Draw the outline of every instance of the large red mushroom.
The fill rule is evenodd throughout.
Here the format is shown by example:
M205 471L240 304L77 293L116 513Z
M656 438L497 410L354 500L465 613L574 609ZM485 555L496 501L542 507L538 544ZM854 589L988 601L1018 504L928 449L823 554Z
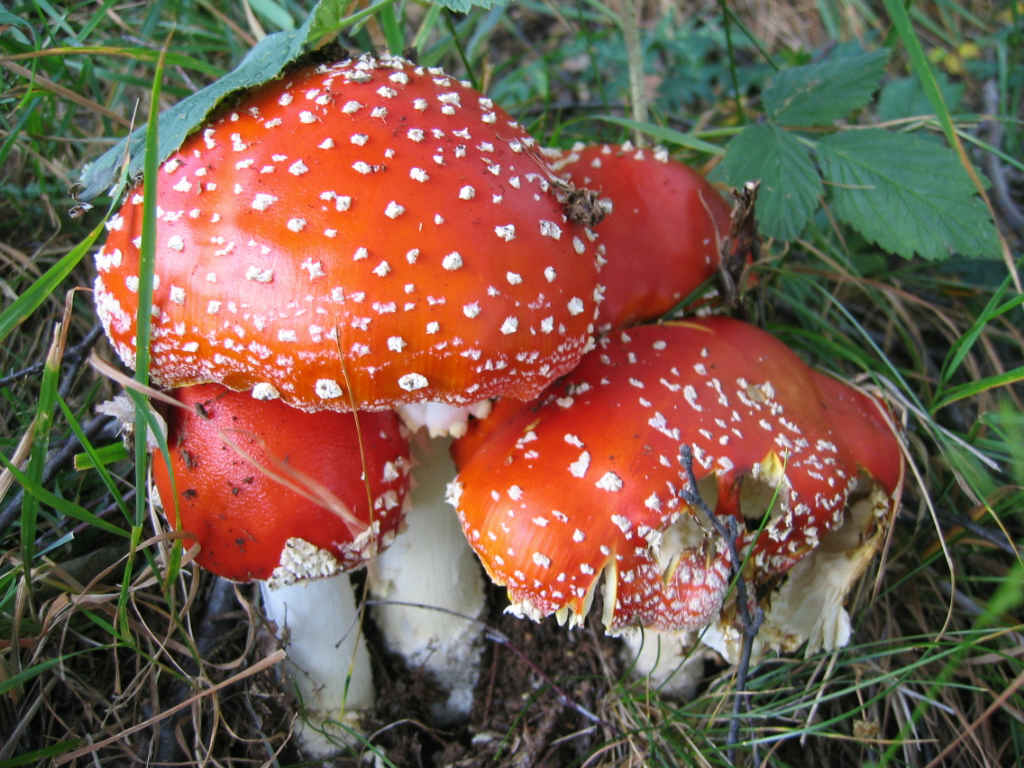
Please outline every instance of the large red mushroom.
M403 519L408 481L408 445L392 412L354 414L335 412L308 414L278 402L262 402L212 383L183 388L173 393L183 406L166 411L169 464L157 453L152 475L168 519L201 547L195 560L212 572L229 579L260 582L265 612L287 652L288 679L297 690L309 724L300 725L300 742L309 753L327 754L348 737L334 727L336 722L352 723L375 702L372 675L355 601L346 572L363 565L390 542Z
M507 588L513 611L537 619L552 614L572 624L581 622L604 575L604 624L617 634L636 627L675 633L702 628L718 620L733 563L729 547L701 515L682 500L687 481L679 460L681 446L692 446L700 492L717 516L732 516L741 523L737 550L750 553L745 576L766 589L785 579L785 574L850 519L868 537L883 529L897 497L902 468L900 451L884 409L876 400L811 369L774 337L740 321L722 317L632 329L611 336L535 403L524 406L503 405L455 447L458 474L448 493L470 542L493 580ZM847 590L826 589L832 618L839 614ZM871 557L858 555L859 574ZM776 590L768 601L782 601L786 594Z
M368 57L295 71L258 89L210 121L162 165L157 179L158 215L151 377L164 388L211 381L308 410L387 410L399 403L439 403L464 407L498 396L528 399L576 364L590 342L598 295L596 250L591 232L568 220L530 146L534 139L490 100L442 72L394 56ZM133 365L142 199L136 191L109 223L108 241L97 255L96 305L120 358Z

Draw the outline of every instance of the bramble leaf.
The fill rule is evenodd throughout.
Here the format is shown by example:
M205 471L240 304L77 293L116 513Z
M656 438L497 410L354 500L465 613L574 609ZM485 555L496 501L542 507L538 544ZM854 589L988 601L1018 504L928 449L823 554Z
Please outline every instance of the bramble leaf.
M883 248L907 258L916 254L934 260L947 258L954 252L967 256L999 256L998 236L985 204L977 197L975 187L951 150L936 142L913 135L874 129L838 132L821 140L817 147L818 159L830 191L835 215Z
M888 55L886 48L878 51L832 58L813 64L785 69L779 72L762 93L762 100L766 110L774 121L787 125L827 125L866 105L879 85L885 72Z
M904 77L892 80L885 85L880 94L876 110L876 116L879 121L885 121L914 116L935 114L935 110L923 89L917 77ZM946 103L950 110L955 110L961 99L964 91L964 83L955 83L942 73L938 73L936 80Z
M814 210L823 191L821 179L810 158L808 150L797 138L771 123L748 126L728 143L724 160L712 175L722 178L732 186L738 187L751 180L760 180L756 214L759 229L763 234L782 240L791 240L801 233Z

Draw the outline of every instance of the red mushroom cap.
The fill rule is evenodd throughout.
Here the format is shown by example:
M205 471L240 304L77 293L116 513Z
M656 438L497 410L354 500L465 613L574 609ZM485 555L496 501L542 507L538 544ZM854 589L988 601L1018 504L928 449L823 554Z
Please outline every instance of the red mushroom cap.
M627 143L618 147L607 145L579 146L551 163L577 187L584 187L600 195L602 205L611 205L610 211L595 227L601 238L599 247L607 260L600 277L606 289L599 310L597 328L602 331L657 318L676 305L717 272L722 242L730 233L730 207L701 174L679 162L671 160L664 149L638 149Z
M419 67L399 57L366 58L296 71L257 90L212 121L163 164L158 176L157 281L153 299L152 378L164 388L211 381L308 410L385 409L394 402L437 401L461 406L499 395L528 399L576 364L590 342L599 292L594 234L567 220L545 177L549 172L529 150L534 140L492 101L436 69ZM122 360L133 365L142 196L136 191L109 223L109 238L97 257L96 300L99 314Z
M175 521L175 497L181 528L202 545L196 561L212 572L236 580L275 578L282 582L356 568L389 543L403 519L403 503L408 487L408 446L393 412L357 414L341 412L305 413L276 401L264 402L217 385L197 385L173 393L187 408L174 408L168 415L168 446L178 495L172 494L169 468L158 452L154 455L153 476L169 520Z
M881 406L865 395L812 372L786 345L752 326L729 318L711 318L690 323L637 327L606 340L536 403L495 410L501 421L481 440L471 433L456 454L459 473L449 492L469 540L495 582L507 586L510 600L534 618L568 609L581 619L600 574L607 567L605 617L612 630L635 624L661 629L690 629L708 622L721 603L731 563L725 547L705 522L679 499L685 481L679 462L680 445L692 445L695 471L706 499L717 514L752 515L756 526L766 509L740 509L764 499L752 479L777 489L778 501L754 550L755 571L762 577L785 570L818 544L819 537L842 521L846 502L862 470L874 469L886 485L898 474L859 459L875 449L900 465L893 435L881 416ZM854 411L879 414L849 435L845 433ZM829 412L840 393L847 403L834 424ZM851 450L845 446L848 438L863 442Z

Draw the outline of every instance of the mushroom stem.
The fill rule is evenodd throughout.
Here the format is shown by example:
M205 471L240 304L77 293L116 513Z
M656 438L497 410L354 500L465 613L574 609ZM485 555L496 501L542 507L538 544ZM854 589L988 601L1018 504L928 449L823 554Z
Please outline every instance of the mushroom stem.
M635 627L623 631L620 636L624 642L623 659L632 666L633 677L647 679L650 686L657 689L661 694L684 700L692 699L704 674L704 661L709 651L696 646L698 631L660 631Z
M413 462L411 499L412 507L407 513L405 530L396 537L390 548L369 564L369 587L377 602L372 613L389 649L401 655L409 666L426 669L449 694L446 700L436 706L431 715L442 725L466 718L473 701L473 692L479 673L482 625L476 620L484 606L484 584L480 565L464 537L454 510L445 502L445 486L456 474L449 452L450 440L428 440L421 434L411 441Z
M287 585L277 585L267 581L260 582L264 611L287 655L285 674L300 703L304 717L297 728L297 737L302 750L311 757L326 757L353 742L353 731L358 728L359 713L373 707L375 696L368 650L361 629L359 615L348 574L341 572L329 577L301 581Z

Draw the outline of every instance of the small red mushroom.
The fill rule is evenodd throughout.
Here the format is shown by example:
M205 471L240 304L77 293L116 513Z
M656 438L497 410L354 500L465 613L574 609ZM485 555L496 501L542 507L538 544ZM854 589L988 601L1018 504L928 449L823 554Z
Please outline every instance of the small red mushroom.
M536 403L495 413L499 420L481 441L468 436L466 449L456 449L459 473L448 492L468 539L494 581L507 587L514 610L537 619L553 613L582 622L601 574L605 573L605 625L614 632L633 626L675 631L704 627L718 616L732 562L724 542L680 498L685 479L678 460L681 445L691 445L702 493L716 514L751 520L752 531L768 515L762 535L742 534L738 547L751 546L752 575L757 582L770 583L815 549L831 530L841 527L852 493L875 487L886 503L870 506L873 521L884 517L898 490L899 450L880 403L813 371L780 341L748 324L722 317L683 323L637 327L608 338ZM892 469L870 457L873 450L895 463ZM845 432L858 413L865 418L849 435ZM763 504L774 494L778 497L770 511Z
M299 724L299 739L304 750L314 755L329 755L348 735L328 725L345 713L348 721L373 705L374 693L369 657L360 629L359 616L346 571L362 566L390 542L403 519L408 482L408 446L394 413L305 413L276 401L264 402L212 383L180 389L174 393L184 407L167 412L169 466L156 451L152 474L168 519L201 546L196 562L217 574L235 580L260 580L264 611L288 654L286 668L291 685L297 688L307 716L315 725Z
M698 171L671 159L664 148L637 148L628 143L619 146L603 145L576 146L570 152L547 155L553 167L574 185L597 193L608 214L594 227L600 236L599 248L607 261L600 276L605 289L596 324L601 332L657 318L670 310L718 272L725 238L730 234L730 208L711 184Z
M408 446L393 412L365 413L356 416L335 412L309 414L276 402L262 402L218 385L196 385L171 393L186 407L169 409L167 442L177 494L172 491L171 468L156 454L152 474L168 517L202 546L196 561L210 571L233 580L271 580L282 583L356 568L387 546L402 522L409 461ZM309 574L289 572L287 552L299 546L297 539L319 551L318 561L306 565Z

